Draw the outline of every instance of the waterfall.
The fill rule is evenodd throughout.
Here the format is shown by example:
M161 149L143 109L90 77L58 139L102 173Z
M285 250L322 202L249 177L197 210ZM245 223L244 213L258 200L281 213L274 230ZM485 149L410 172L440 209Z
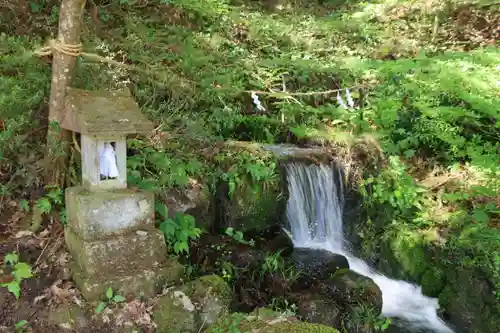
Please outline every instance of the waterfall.
M439 333L453 333L437 315L438 303L437 299L424 296L421 291L421 287L404 281L391 279L375 271L362 260L352 255L348 249L348 245L344 237L342 220L344 203L344 184L341 170L327 165L307 165L293 162L286 165L289 199L287 207L288 231L292 238L295 246L300 247L323 249L346 256L353 271L371 278L378 285L382 292L383 303L382 314L387 317L393 317L405 322L404 332L413 331L421 331Z

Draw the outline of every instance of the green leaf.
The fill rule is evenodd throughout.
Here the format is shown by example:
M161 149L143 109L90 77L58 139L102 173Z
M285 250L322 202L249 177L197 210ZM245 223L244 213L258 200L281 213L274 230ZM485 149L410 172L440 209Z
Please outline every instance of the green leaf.
M16 298L17 299L19 299L21 290L20 285L17 281L12 281L4 285L7 287L8 291L12 293Z
M50 198L44 197L37 201L36 205L40 210L41 212L47 214L48 212L49 214L52 209L52 205L49 199Z
M167 218L168 216L168 208L164 203L157 201L155 205L155 209L157 213L161 215L163 218Z
M106 305L106 303L104 302L100 302L95 311L96 313L100 313L101 312L105 309Z
M29 202L25 199L23 199L19 202L19 206L26 212L29 212L30 210Z
M405 158L408 159L414 156L415 156L415 150L411 149L407 150L404 153Z
M474 219L475 220L480 223L487 224L489 221L489 217L486 211L482 209L475 209L472 215Z
M20 281L23 279L30 278L34 275L32 273L31 266L25 263L17 263L14 267L14 272L13 270L12 274L16 279L16 280Z
M5 257L4 262L11 265L15 265L19 260L19 256L17 254L13 253L8 253Z
M175 234L177 227L176 223L172 220L170 219L161 223L159 228L165 235L168 238L172 237Z
M22 328L28 324L27 320L22 320L20 321L15 324L15 328L18 329Z
M56 204L60 204L61 202L62 193L60 189L53 189L55 190L51 190L48 194L47 192L47 197L53 200L51 201Z
M125 301L126 300L125 297L124 297L120 295L115 295L113 298L113 302L117 303L121 303Z
M110 287L109 287L106 292L106 296L108 299L112 299L113 297L113 289Z

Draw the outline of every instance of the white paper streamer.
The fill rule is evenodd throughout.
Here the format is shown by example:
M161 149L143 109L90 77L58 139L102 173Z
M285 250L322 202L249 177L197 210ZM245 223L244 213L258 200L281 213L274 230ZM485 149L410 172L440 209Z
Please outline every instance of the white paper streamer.
M258 95L253 92L252 91L251 95L253 102L257 109L258 110L262 112L266 111L266 110L261 103L259 99Z
M115 178L119 176L118 169L116 161L116 155L113 146L109 143L100 143L98 151L99 152L100 174L105 177L110 178Z
M343 109L348 109L347 105L346 105L341 96L339 92L337 92L337 101L340 107L345 108Z
M346 88L346 96L347 102L349 106L349 107L354 108L354 102L351 94L348 88Z

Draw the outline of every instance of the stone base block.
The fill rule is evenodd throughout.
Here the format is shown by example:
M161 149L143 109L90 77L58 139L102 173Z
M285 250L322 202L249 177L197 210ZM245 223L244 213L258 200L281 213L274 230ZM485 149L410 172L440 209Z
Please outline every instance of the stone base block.
M65 203L66 202L68 226L83 239L88 240L95 240L128 233L135 230L150 227L154 227L154 194L149 192L126 189L98 192L90 192L80 187L71 187L66 190Z
M111 274L107 275L89 275L84 273L74 261L71 266L74 281L77 286L86 300L90 302L97 301L103 299L107 289L111 287L115 294L124 296L133 295L137 297L152 297L162 290L164 286L177 283L182 278L184 271L183 265L172 259L169 259L160 266L146 270L130 271L124 274L115 275Z
M83 272L87 274L94 275L125 274L131 271L145 269L150 269L161 265L165 260L167 256L167 249L162 232L156 229L148 230L138 230L129 234L102 240L86 241L73 232L71 228L65 228L65 238L67 246L75 261Z

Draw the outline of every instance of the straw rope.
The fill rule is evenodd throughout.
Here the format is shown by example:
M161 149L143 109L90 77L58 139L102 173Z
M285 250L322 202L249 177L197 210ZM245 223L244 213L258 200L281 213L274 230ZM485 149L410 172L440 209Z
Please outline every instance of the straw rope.
M70 56L77 57L83 55L81 49L82 51L82 44L64 44L52 38L47 45L36 50L34 52L38 57L48 56L54 53L54 51Z

